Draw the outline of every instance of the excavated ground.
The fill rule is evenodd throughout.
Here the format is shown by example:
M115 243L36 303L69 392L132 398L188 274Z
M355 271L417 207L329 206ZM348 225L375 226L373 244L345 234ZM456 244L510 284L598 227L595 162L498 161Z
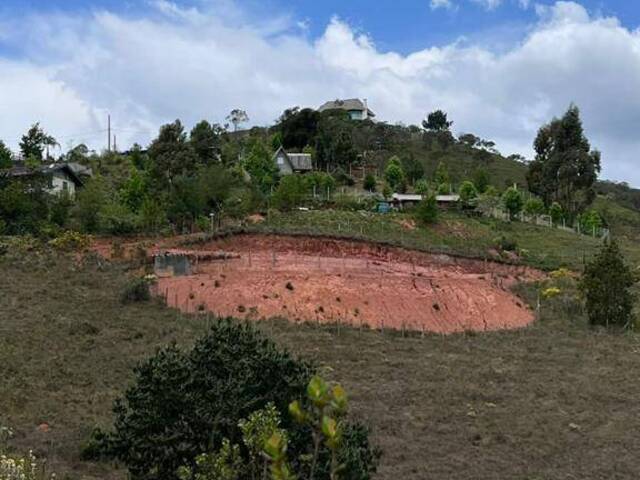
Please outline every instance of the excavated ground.
M519 328L527 325L534 320L533 312L508 290L517 281L540 279L544 274L530 268L410 251L376 244L311 237L297 237L253 235L239 235L199 245L194 250L182 251L194 258L216 257L211 253L220 251L237 254L236 258L196 262L192 275L158 278L157 294L165 296L168 305L190 312L213 312L220 315L252 319L283 317L296 322L342 323L373 328L388 328L447 333Z

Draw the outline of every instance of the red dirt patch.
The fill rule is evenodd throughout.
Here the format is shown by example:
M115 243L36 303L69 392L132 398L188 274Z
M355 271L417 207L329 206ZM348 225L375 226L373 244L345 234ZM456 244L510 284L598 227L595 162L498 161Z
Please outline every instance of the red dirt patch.
M238 254L239 258L199 263L193 275L158 279L157 293L166 297L168 305L188 312L211 311L217 314L254 319L284 317L291 320L324 323L340 322L379 328L406 329L447 333L475 330L479 331L518 328L529 324L535 316L507 288L517 280L541 278L544 274L529 268L411 251L374 244L310 237L240 235L202 244L194 248L209 251L221 250Z

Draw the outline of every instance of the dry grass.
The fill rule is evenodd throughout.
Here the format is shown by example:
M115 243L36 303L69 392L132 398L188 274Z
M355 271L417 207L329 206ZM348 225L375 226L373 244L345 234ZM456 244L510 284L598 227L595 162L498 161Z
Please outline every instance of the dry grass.
M352 409L372 426L375 440L385 450L379 479L634 479L640 469L640 424L639 337L590 331L579 318L569 322L559 311L543 310L543 320L527 330L473 335L403 337L397 333L267 322L260 325L277 342L308 358L315 359L328 377L343 382L352 396ZM76 268L68 259L31 254L25 258L0 261L0 419L17 428L16 447L36 447L36 453L47 456L56 472L75 478L125 478L124 472L111 465L82 462L78 455L93 425L109 426L111 403L131 378L132 365L172 339L186 345L205 329L203 318L182 317L154 302L121 306L118 295L127 278L121 266ZM50 425L49 433L37 430L43 421Z

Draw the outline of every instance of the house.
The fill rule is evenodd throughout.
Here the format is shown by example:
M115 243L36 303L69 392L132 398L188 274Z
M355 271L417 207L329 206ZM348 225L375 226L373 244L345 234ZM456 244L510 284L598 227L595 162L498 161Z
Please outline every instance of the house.
M58 194L62 192L66 192L73 197L77 189L83 185L83 182L78 174L68 165L64 163L52 163L54 164L44 165L36 168L32 168L22 164L19 164L3 172L9 177L17 179L41 176L45 178L46 182L46 190L52 194Z
M404 194L394 193L391 198L391 202L394 208L400 209L409 208L416 205L424 198L423 195L417 194ZM436 195L436 201L439 207L449 207L457 205L460 200L460 196L456 194L450 194L448 195Z
M344 110L348 112L352 120L362 120L373 119L375 116L374 112L368 108L366 99L362 100L356 98L351 99L328 101L319 107L318 111L323 112L323 111L339 109L340 110Z
M283 147L279 147L273 157L281 175L285 175L295 173L304 173L312 171L312 159L310 154L302 153L289 153L285 151Z

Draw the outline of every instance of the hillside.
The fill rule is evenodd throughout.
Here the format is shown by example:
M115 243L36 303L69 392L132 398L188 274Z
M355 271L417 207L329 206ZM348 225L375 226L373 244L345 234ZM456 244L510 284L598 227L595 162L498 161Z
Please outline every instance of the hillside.
M342 382L350 393L353 412L372 426L373 440L385 450L377 479L455 478L460 479L565 478L570 475L586 479L603 478L615 470L619 478L633 478L636 471L640 409L626 400L640 395L636 374L637 338L633 335L601 334L587 328L580 310L567 311L563 300L544 304L539 322L520 331L444 336L396 333L270 321L259 323L266 333L304 358L316 360L327 377ZM79 454L94 425L109 427L111 420L111 404L132 378L131 367L161 346L173 340L188 346L206 327L206 316L183 315L152 302L123 306L117 298L127 279L126 265L96 264L94 259L79 266L62 255L12 255L0 261L0 381L0 412L16 431L15 446L34 449L37 455L47 457L49 466L61 479L120 479L126 473L112 464L83 461ZM522 293L533 302L536 291L524 289Z

